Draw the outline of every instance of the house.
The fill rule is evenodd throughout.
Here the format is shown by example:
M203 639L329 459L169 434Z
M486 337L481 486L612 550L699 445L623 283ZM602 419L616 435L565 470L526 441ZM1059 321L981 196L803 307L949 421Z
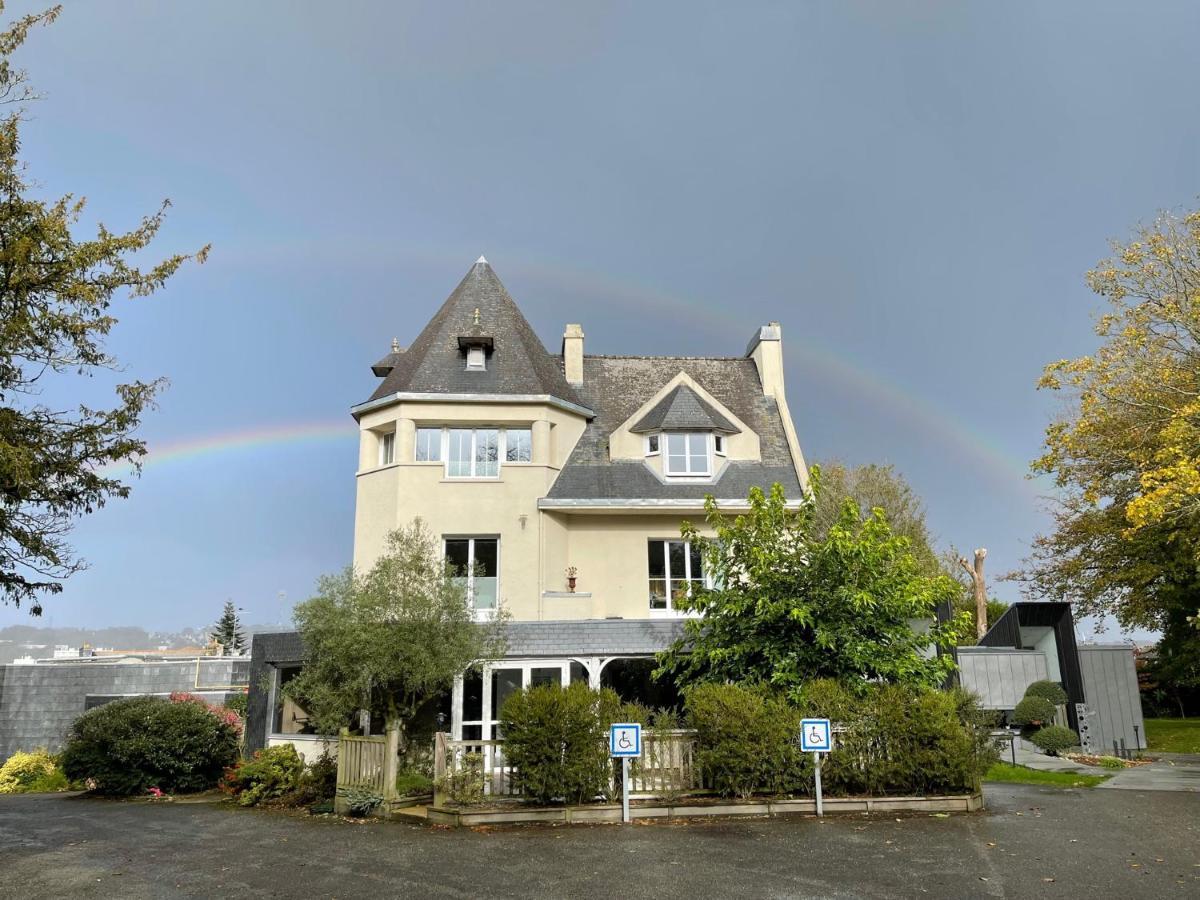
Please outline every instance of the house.
M1101 752L1146 749L1146 739L1136 672L1134 648L1128 644L1095 644L1077 643L1071 605L1066 602L1019 602L1011 605L974 647L959 647L956 651L959 684L977 695L983 708L1010 714L1023 697L1028 685L1038 680L1059 682L1067 693L1066 724L1077 732L1085 749Z
M503 607L510 615L507 656L456 683L448 712L454 738L490 739L504 698L521 687L547 682L611 685L626 697L654 701L671 688L652 681L653 656L682 632L678 597L707 579L699 551L680 539L681 521L702 522L704 499L712 494L724 510L743 509L750 488L781 484L789 498L800 498L808 475L785 395L781 326L774 322L753 330L744 353L721 357L588 355L582 325L566 324L558 353L548 352L486 259L478 260L407 349L394 340L390 351L371 368L380 383L367 400L351 408L360 431L353 564L366 569L382 551L387 533L419 516L441 537L447 558L467 573L469 603L481 621ZM298 669L304 652L294 632L254 636L247 741L251 748L306 731L305 715L278 691Z

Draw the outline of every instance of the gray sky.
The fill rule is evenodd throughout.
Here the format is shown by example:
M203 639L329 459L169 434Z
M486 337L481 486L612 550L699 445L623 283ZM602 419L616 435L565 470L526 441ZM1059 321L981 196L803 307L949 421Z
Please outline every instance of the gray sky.
M485 253L548 346L556 349L565 321L582 321L592 353L740 354L757 324L783 322L790 404L807 458L895 463L927 502L932 529L943 543L988 547L991 574L1015 567L1046 520L1037 499L1046 488L1023 477L1055 402L1033 388L1044 363L1088 351L1097 303L1082 277L1116 239L1160 209L1193 206L1198 189L1195 55L1200 9L1195 3L842 3L699 4L167 2L70 2L57 24L33 34L20 57L46 98L32 109L23 151L44 192L86 194L92 216L124 229L169 196L174 204L159 252L214 244L209 264L183 272L159 297L119 304L111 348L137 377L169 376L172 385L142 430L155 453L129 501L115 502L79 526L75 542L92 567L46 604L47 624L173 626L211 622L232 597L251 621L280 621L320 574L344 566L351 551L356 442L348 408L375 387L369 368L395 336L407 345L479 254ZM109 383L101 378L71 394L98 403ZM24 612L0 607L0 625L29 621Z

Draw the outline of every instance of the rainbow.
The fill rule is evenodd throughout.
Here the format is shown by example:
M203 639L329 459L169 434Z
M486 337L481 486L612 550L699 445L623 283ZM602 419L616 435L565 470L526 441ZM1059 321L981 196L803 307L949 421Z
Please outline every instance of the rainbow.
M1012 488L1036 495L1038 483L1028 480L1028 461L1001 446L995 439L925 397L910 392L870 366L817 343L794 327L788 328L787 315L779 315L785 327L785 352L791 365L820 373L830 381L845 385L891 415L921 428L933 449L954 448L962 458L973 460L983 473ZM538 284L538 294L577 297L577 308L593 298L604 303L606 316L614 306L642 316L649 309L662 313L687 314L687 320L710 335L737 344L729 349L731 355L741 352L740 340L748 339L754 325L735 315L730 304L710 305L592 271L532 257L523 251L496 252L501 277ZM280 444L351 441L356 431L347 409L345 419L279 424L273 426L193 437L151 447L143 466L185 462L214 454L251 450ZM472 255L384 242L373 238L337 246L311 247L304 242L273 242L267 249L275 262L320 251L344 263L347 258L394 267L398 257L446 270L452 284ZM236 254L227 261L237 265L261 264L261 256ZM803 445L807 425L800 420L797 425ZM587 311L571 314L586 325ZM516 287L515 296L533 292ZM109 467L128 470L128 466Z
M251 429L222 432L151 445L142 461L143 469L167 464L183 463L220 454L254 450L286 444L303 444L321 442L337 443L344 442L349 449L357 442L358 430L348 413L342 421L321 421L281 424ZM126 463L113 463L103 469L106 474L129 474L134 467Z

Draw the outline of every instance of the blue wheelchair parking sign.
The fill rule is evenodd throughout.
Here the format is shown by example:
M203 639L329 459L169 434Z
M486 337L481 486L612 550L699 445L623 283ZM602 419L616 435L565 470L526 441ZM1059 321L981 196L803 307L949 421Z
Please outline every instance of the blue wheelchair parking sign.
M803 719L801 725L801 748L803 752L831 752L831 732L830 719Z

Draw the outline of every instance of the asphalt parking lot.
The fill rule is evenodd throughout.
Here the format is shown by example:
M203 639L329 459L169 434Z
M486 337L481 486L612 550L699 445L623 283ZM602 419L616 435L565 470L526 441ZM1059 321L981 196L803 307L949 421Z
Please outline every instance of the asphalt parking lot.
M730 820L673 825L537 827L452 831L385 822L356 824L334 819L188 803L116 802L60 795L0 796L0 898L318 897L790 897L1200 897L1200 797L1190 793L1050 789L1015 785L988 785L987 812L946 817L860 817Z

